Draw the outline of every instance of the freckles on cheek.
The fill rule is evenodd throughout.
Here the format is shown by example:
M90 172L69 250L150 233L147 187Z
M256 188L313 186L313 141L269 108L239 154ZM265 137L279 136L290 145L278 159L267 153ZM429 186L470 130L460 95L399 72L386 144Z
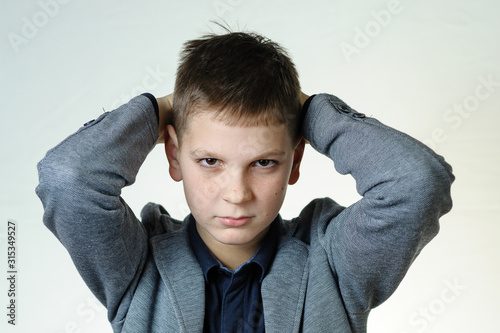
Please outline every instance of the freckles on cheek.
M202 184L204 185L200 186L200 192L201 194L207 201L211 199L215 196L215 191L216 193L214 186L213 186L206 184Z
M198 179L198 187L203 196L207 198L207 199L211 199L215 198L218 194L219 183L219 179L213 177L207 176L200 176Z
M282 193L283 193L285 189L283 186L280 191L275 193L275 196L277 196Z
M202 179L192 179L190 186L190 190L191 204L195 210L203 210L213 205L213 201L217 194L217 186L208 182L207 182Z
M269 180L265 182L260 183L257 190L257 193L260 193L261 196L266 196L268 201L270 199L275 200L284 196L284 194L286 191L286 186L284 181L280 178L277 179Z

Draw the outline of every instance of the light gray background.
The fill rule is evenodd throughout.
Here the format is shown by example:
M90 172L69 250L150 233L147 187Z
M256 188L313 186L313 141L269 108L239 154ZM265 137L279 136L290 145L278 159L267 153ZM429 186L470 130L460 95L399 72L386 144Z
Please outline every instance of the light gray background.
M410 134L430 145L453 165L457 179L453 188L454 210L443 219L441 232L416 261L404 281L390 300L372 312L369 323L370 333L463 332L494 332L499 312L499 206L496 191L500 186L498 112L500 88L499 2L491 0L468 1L464 0L286 1L213 0L201 1L91 1L73 0L10 1L1 0L1 22L0 108L1 158L0 231L2 276L6 275L6 226L9 218L18 223L18 325L14 327L6 324L7 280L0 278L1 332L111 332L104 312L87 290L63 248L42 224L42 206L34 192L37 181L36 164L48 150L87 121L147 90L159 96L172 91L179 50L183 42L216 28L209 20L225 20L232 28L258 31L280 43L289 50L299 70L303 90L308 93L327 92L336 94L356 109ZM330 161L308 147L299 184L291 187L281 215L292 218L313 197L330 196L346 206L358 199L353 180L336 174ZM138 176L136 184L124 190L124 197L137 213L148 200L164 204L174 217L182 218L187 212L180 185L169 180L163 148L158 146L146 161Z

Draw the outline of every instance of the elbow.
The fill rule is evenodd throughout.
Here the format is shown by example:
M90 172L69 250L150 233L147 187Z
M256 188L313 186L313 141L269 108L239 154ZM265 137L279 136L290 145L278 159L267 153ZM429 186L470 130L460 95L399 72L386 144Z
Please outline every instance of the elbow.
M38 171L39 183L36 188L35 192L41 201L44 210L43 223L53 232L55 232L53 224L56 215L57 207L60 207L60 202L65 190L70 187L69 184L69 177L63 177L62 175L69 173L62 171L60 166L54 165L51 163L45 163L46 161L42 160L38 165Z
M414 203L423 214L428 215L433 215L437 219L450 211L453 205L451 195L451 186L455 179L451 167L443 160L436 163L432 163L426 167L420 168L418 172L415 173L413 181L413 189L410 189L410 194L413 198Z
M60 160L56 159L48 159L46 158L38 163L37 168L38 169L39 183L36 189L36 193L41 199L48 195L56 195L62 193L71 188L77 187L81 185L79 179L82 179L83 172L76 164L72 165L64 162L64 158Z
M85 187L83 170L76 165L69 163L65 163L64 159L60 160L53 158L45 159L38 163L37 167L38 169L39 183L34 191L41 200L44 209L43 222L53 233L56 233L55 223L61 215L63 215L74 209L71 205L80 200Z

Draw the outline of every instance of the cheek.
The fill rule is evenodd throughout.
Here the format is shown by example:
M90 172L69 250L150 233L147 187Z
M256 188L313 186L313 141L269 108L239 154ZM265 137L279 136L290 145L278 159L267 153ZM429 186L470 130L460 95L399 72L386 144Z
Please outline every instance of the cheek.
M280 209L285 197L287 186L287 177L280 177L280 178L270 181L264 183L259 186L260 199L261 203L267 207L267 210L275 211Z
M190 207L191 211L202 211L212 206L214 201L218 195L218 187L217 182L192 172L189 177L185 177L183 181L186 198Z

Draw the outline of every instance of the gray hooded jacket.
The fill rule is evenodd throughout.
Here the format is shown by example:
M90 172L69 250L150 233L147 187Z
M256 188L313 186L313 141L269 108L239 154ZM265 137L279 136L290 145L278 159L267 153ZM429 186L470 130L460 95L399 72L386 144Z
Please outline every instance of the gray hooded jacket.
M417 255L439 230L438 219L451 209L450 186L454 179L450 167L444 159L416 140L352 109L335 96L322 94L312 98L304 119L303 135L316 150L332 159L338 172L352 175L362 199L345 209L329 198L316 199L304 208L299 216L289 221L280 220L281 234L276 255L261 285L266 332L303 332L366 332L367 318L371 309L385 301L395 290ZM202 332L204 319L204 281L201 269L190 247L185 223L172 219L160 205L149 204L143 209L140 222L120 196L122 188L133 183L141 165L157 141L158 125L153 105L147 97L139 96L119 108L87 124L50 151L38 166L40 181L37 191L45 209L43 221L68 250L79 272L91 290L107 308L109 320L115 332L132 333L159 332Z

